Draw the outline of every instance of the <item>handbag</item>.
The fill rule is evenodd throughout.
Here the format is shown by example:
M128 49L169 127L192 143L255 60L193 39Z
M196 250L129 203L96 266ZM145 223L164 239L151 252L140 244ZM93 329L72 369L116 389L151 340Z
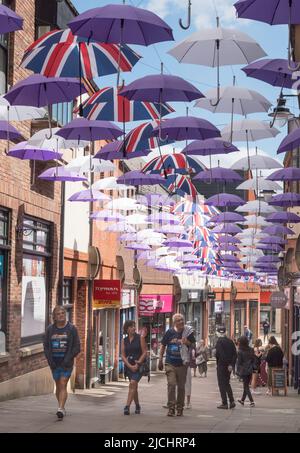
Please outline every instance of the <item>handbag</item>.
M201 352L196 358L196 365L199 365L205 362L206 361L205 358Z

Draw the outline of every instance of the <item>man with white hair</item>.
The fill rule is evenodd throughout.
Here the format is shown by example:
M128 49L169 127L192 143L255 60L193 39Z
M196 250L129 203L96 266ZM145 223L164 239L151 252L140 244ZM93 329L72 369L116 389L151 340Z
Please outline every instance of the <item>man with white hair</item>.
M160 351L160 355L158 368L162 371L163 369L163 357L166 350L165 370L168 384L168 416L175 417L175 408L177 408L177 415L182 417L185 399L185 387L187 372L189 361L189 348L195 341L192 327L184 325L184 316L178 313L173 316L173 327L166 332L162 340L162 345ZM177 388L177 399L176 396L176 386Z

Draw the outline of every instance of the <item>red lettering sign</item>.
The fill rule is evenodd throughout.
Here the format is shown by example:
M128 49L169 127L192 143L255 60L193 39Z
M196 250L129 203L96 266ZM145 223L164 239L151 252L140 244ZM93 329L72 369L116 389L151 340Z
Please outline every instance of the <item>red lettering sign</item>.
M120 305L121 299L121 284L120 280L95 280L94 283L93 294L94 304L94 308L103 308L112 306L115 307Z

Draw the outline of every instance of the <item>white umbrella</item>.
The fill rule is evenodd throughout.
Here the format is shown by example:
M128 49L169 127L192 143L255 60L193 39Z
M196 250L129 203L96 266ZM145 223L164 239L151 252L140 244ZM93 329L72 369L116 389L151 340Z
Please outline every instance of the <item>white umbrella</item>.
M136 232L135 228L125 222L121 222L113 225L110 225L105 228L105 231L111 232L115 232L122 233L120 232L134 233Z
M127 223L131 225L146 225L150 222L148 222L146 216L141 214L133 214L126 217L126 219Z
M114 171L115 167L113 163L109 161L99 159L95 159L90 155L88 156L80 156L74 159L65 166L68 169L77 173L94 172L99 172L97 173Z
M143 239L142 243L143 243L150 246L154 247L158 247L162 246L164 239L161 239L154 237L153 238L149 237L150 238Z
M23 121L35 119L41 119L47 116L47 111L43 108L34 107L26 106L11 106L7 100L2 95L0 98L0 120L7 121Z
M264 256L264 254L262 250L257 249L249 247L244 247L246 248L241 248L240 252L242 255L255 257L259 257Z
M282 168L283 166L279 161L268 156L262 155L257 155L250 156L248 160L248 158L243 158L234 163L231 167L231 169L236 170L242 170L247 171L249 167L249 159L250 161L250 167L252 170L257 169L262 169L260 170L269 169L273 169Z
M243 121L237 121L233 122L233 127L232 142L253 142L264 139L273 138L277 136L281 132L275 128L271 128L269 122L267 123L259 120L245 119ZM223 140L230 140L231 136L231 125L227 125L222 129L221 133Z
M172 252L171 253L168 247L161 247L159 248L155 251L155 252L157 256L166 256L172 254L176 257L177 255L176 253Z
M246 222L244 222L244 225L252 226L257 227L257 226L262 227L270 225L270 223L266 221L264 217L255 215L249 215L244 218L246 218Z
M240 259L240 260L242 264L246 264L251 265L255 264L257 260L260 257L252 256L253 257L249 256L245 256Z
M246 238L242 238L241 241L240 247L244 246L248 246L253 247L259 244L260 239L254 236L252 237Z
M86 147L91 143L88 141L66 140L62 137L55 135L61 128L53 128L52 131L53 136L49 140L48 137L52 135L49 128L46 129L43 129L35 133L28 141L28 145L32 145L40 148L53 150L62 149L66 149L80 147Z
M277 183L273 181L269 181L260 176L256 179L249 179L244 182L235 189L240 190L256 190L261 191L265 190L270 191L277 191L282 190L282 187Z
M125 190L134 189L134 187L120 184L119 185L116 181L117 177L106 177L108 178L101 179L95 182L92 186L92 188L94 188L98 190Z
M129 198L124 197L122 198L118 198L114 199L108 203L105 207L107 209L117 210L126 211L136 211L141 205L137 204L136 200Z
M260 200L253 200L255 201L250 201L243 205L244 206L240 206L235 210L238 212L257 212L269 214L267 213L274 213L278 211L274 208L275 207L269 205L265 202Z
M183 225L171 225L167 224L165 225L164 225L157 227L157 231L158 231L165 234L181 234L185 232L185 229Z
M147 228L142 230L137 233L137 239L140 240L152 238L163 239L164 239L167 237L163 234L155 232L155 230L151 228Z

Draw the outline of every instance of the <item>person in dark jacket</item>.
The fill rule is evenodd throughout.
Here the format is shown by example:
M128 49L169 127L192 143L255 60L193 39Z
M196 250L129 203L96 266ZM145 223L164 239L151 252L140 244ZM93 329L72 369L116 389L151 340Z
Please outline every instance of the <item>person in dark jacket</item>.
M268 390L267 394L270 395L272 392L272 369L275 368L283 368L283 360L284 356L283 352L274 336L270 336L269 340L269 344L270 348L266 357L266 361L268 368Z
M58 409L56 413L57 417L61 420L66 415L65 406L68 394L67 391L67 385L73 370L74 358L80 353L80 342L78 333L76 327L69 322L66 317L66 311L63 306L57 305L53 311L53 323L46 330L44 338L44 351L56 385L56 396L58 403Z
M227 395L229 400L229 408L232 409L236 406L234 400L232 389L230 383L230 379L231 373L235 366L237 355L236 348L234 342L230 339L226 337L226 327L220 327L216 330L219 337L216 344L216 350L217 372L218 383L222 400L222 404L217 408L222 409L228 409Z
M127 336L122 340L121 349L121 354L123 362L125 366L125 373L129 380L130 381L127 402L124 408L124 415L130 415L130 406L133 400L136 406L135 413L137 414L141 414L141 408L139 403L138 390L138 384L143 375L141 372L141 365L144 363L147 356L147 345L144 337L136 333L136 325L134 320L126 320L123 327L123 333Z
M255 405L250 389L250 383L252 378L252 374L255 366L255 358L254 349L249 346L249 341L246 336L242 336L239 340L239 346L237 360L237 374L242 378L243 382L243 388L244 386L242 398L237 401L244 406L244 403L247 396L249 397L251 407L254 407Z

